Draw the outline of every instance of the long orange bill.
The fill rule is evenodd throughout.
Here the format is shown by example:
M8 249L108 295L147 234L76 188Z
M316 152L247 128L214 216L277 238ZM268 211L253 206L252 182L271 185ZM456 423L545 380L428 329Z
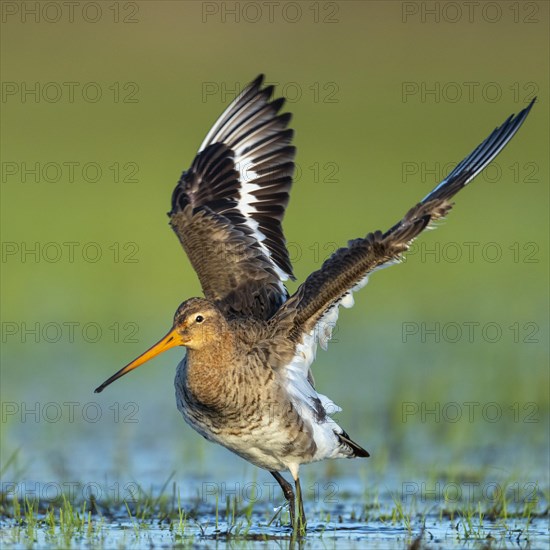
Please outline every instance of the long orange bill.
M124 367L104 382L97 388L93 392L98 393L102 392L105 388L118 379L159 354L173 347L183 345L183 340L175 328L172 328L170 332L158 342L133 361Z

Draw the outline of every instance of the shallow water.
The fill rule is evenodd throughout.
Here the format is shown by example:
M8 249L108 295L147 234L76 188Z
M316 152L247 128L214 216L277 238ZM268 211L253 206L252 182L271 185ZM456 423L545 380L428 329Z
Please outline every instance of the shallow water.
M399 549L421 543L426 548L486 548L491 544L498 548L547 548L549 543L546 521L531 526L527 535L522 525L516 525L508 529L498 526L486 525L482 535L466 538L459 535L456 527L435 524L427 525L425 530L420 526L414 526L410 532L405 528L377 523L368 526L357 524L335 524L331 523L315 524L309 528L307 536L299 540L292 539L290 531L277 528L253 527L244 535L227 530L227 526L221 523L218 529L188 525L184 535L176 534L167 526L143 525L137 529L129 523L102 528L99 534L92 537L76 536L72 542L73 547L132 548L163 547L235 548L259 547L270 548L291 548L324 549L329 548L358 549L367 547L377 549ZM37 531L34 541L12 534L10 529L5 529L1 539L3 548L20 548L56 546L56 538L42 531ZM13 544L12 537L18 541Z
M117 497L112 486L95 487L95 496L101 490L101 498L86 501L80 509L84 520L80 527L71 529L57 524L54 528L48 522L47 507L62 508L61 499L42 499L34 516L37 522L5 516L1 523L0 543L3 548L83 547L122 548L163 547L246 548L253 542L255 547L278 548L302 547L307 548L403 548L422 543L421 548L547 548L550 543L547 493L537 487L531 492L520 493L514 484L505 485L505 511L501 506L504 501L496 490L498 481L476 481L464 479L460 481L436 480L422 490L391 476L379 476L373 481L381 488L365 494L363 480L350 477L336 478L316 484L304 484L305 507L309 522L306 536L297 540L292 537L286 508L276 514L283 500L277 488L263 478L259 481L207 483L189 479L183 487L171 482L147 491L139 487L133 492L126 487L127 493L136 498ZM19 487L3 502L4 510L13 510L13 495L23 487ZM82 491L80 487L71 494L76 502ZM466 487L476 487L475 491L466 494Z
M415 518L410 526L398 521L374 521L364 522L347 519L340 521L309 521L306 536L296 541L288 526L275 525L269 526L253 513L250 526L246 518L238 519L236 524L220 521L216 524L214 515L204 515L194 520L188 519L182 528L175 522L125 520L103 523L96 517L97 526L92 534L76 532L73 536L65 536L61 529L35 528L30 536L25 525L16 527L11 521L3 521L0 542L3 548L36 548L68 546L74 547L131 548L185 546L216 548L248 547L253 540L257 547L282 548L292 547L295 542L302 548L366 548L404 548L420 541L428 548L486 548L489 543L499 548L548 548L550 541L547 518L537 518L530 521L516 519L495 522L484 520L482 526L476 525L472 533L462 520L440 520L436 517Z

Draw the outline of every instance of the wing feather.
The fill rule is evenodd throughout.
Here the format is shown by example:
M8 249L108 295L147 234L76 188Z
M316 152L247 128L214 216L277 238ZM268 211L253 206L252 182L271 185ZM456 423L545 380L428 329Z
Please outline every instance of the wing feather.
M293 179L295 149L291 144L294 132L287 127L291 118L290 113L278 114L284 104L284 98L272 100L273 86L262 87L263 75L253 82L233 101L208 132L190 169L183 173L173 193L170 222L198 275L204 294L228 314L266 319L272 316L288 296L283 282L294 277L281 224L289 199L289 192ZM209 231L215 231L216 239L211 239Z
M377 231L369 234L364 238L350 241L347 247L341 248L325 261L321 269L311 274L281 309L278 318L292 324L291 333L297 343L303 342L307 335L316 334L318 342L325 346L327 341L326 336L337 319L337 312L340 305L347 307L353 305L352 293L365 285L370 274L377 270L399 262L412 241L433 222L444 217L453 206L450 199L486 167L513 137L525 120L534 104L534 100L516 116L512 115L469 155L431 192L419 203L409 210L401 220L384 233ZM325 326L328 320L332 326Z
M347 247L341 248L325 261L321 269L311 274L290 299L282 306L273 320L275 326L295 343L293 358L279 371L285 380L288 392L293 402L300 406L316 431L316 441L320 442L319 457L368 456L368 452L354 442L349 437L330 417L331 413L336 412L340 409L329 399L315 391L311 367L319 344L325 350L337 321L340 306L348 308L353 306L353 293L364 286L373 272L399 262L411 242L431 223L445 216L453 206L449 199L477 175L502 149L518 130L528 114L535 100L515 117L510 117L464 160L429 194L419 203L409 210L400 221L384 233L377 231L369 234L364 238L350 241Z

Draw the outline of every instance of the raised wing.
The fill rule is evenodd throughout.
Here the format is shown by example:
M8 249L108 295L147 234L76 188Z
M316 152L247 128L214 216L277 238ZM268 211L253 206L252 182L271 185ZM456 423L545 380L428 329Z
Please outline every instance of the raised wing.
M293 276L281 224L288 202L294 167L295 148L291 144L293 131L287 127L291 117L290 113L278 114L284 103L283 97L272 101L273 86L262 87L262 74L231 103L206 136L190 169L183 173L173 193L170 222L197 273L206 298L215 302L228 315L251 316L265 320L273 315L288 296L283 283Z
M299 356L304 357L300 367L303 377L310 375L307 370L313 359L318 341L325 348L337 319L339 306L349 307L353 305L352 293L366 284L369 276L372 272L398 262L413 240L431 223L445 216L453 205L449 200L489 164L517 132L532 108L536 98L516 116L512 115L455 168L440 184L419 203L408 211L402 219L385 233L378 231L369 234L364 238L350 241L347 247L337 250L323 265L321 269L311 274L282 308L277 317L291 334L298 345L296 361Z

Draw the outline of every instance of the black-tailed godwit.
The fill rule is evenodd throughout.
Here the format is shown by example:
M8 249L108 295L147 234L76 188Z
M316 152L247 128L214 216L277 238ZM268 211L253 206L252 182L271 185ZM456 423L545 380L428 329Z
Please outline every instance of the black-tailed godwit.
M436 188L409 210L401 220L385 232L377 231L349 242L347 247L340 248L289 297L284 282L294 278L281 224L289 198L294 169L295 148L291 144L294 131L288 128L291 114L279 114L285 99L271 100L273 86L262 87L263 76L259 76L227 108L204 139L190 169L183 173L173 193L170 223L198 275L205 297L186 300L177 309L171 331L149 350L105 381L96 392L160 353L175 346L186 346L187 353L177 368L175 383L177 405L187 423L209 440L217 442L258 467L268 470L280 485L289 504L292 527L304 532L305 520L299 477L299 465L329 458L369 457L369 453L361 447L330 416L340 410L328 397L317 392L310 369L318 345L325 349L341 307L353 306L353 293L365 285L371 272L398 262L410 244L430 223L442 218L452 207L450 200L492 161L519 129L533 106L534 100L516 116L512 115L455 168ZM289 470L295 482L296 496L290 483L280 473Z

